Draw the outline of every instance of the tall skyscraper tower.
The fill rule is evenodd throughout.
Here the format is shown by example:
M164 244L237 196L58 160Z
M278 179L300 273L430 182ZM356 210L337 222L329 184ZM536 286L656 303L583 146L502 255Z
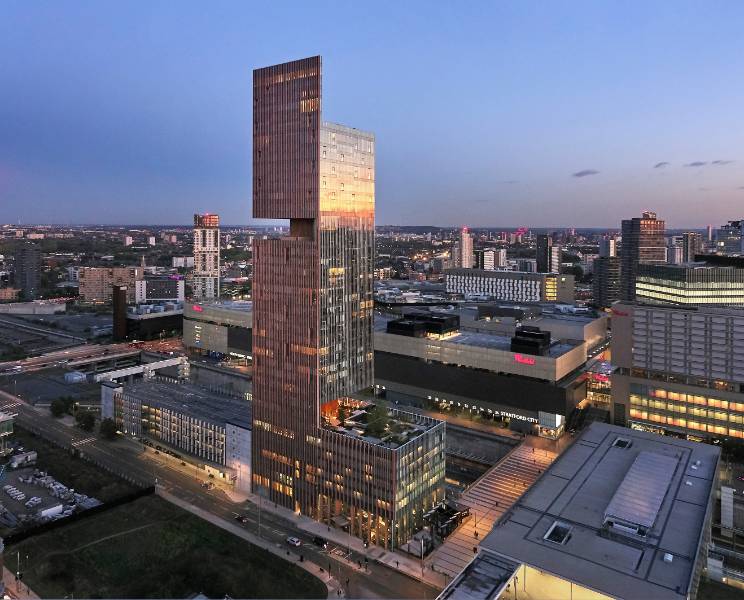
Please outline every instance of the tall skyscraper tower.
M685 232L682 236L682 246L683 252L682 261L686 263L695 261L695 255L702 253L703 243L703 239L701 233L691 232Z
M642 216L622 221L621 285L620 294L623 301L631 301L635 299L635 285L637 273L637 267L638 263L653 264L666 264L665 221L657 219L656 212L646 211Z
M204 300L220 298L220 243L219 216L215 214L194 214L194 267L192 289L194 299Z
M561 247L557 245L553 245L553 238L549 235L542 234L537 236L536 253L536 257L537 271L541 273L560 273L561 251Z
M39 247L35 244L28 242L23 242L14 255L14 279L16 287L20 289L23 300L32 300L38 297L40 289L41 257L41 252Z
M459 246L460 251L459 260L459 266L462 268L472 268L474 259L472 234L471 236L467 227L463 227L460 233Z
M253 71L253 217L290 220L290 234L286 237L254 241L253 379L252 482L254 491L285 507L331 524L343 518L352 534L392 548L417 522L419 512L441 497L438 460L425 467L437 484L426 483L422 491L416 490L407 471L400 471L401 446L369 442L366 435L386 436L386 428L373 426L364 436L345 430L346 416L365 405L351 395L373 385L374 135L321 120L321 58L313 57ZM419 448L438 449L444 438L423 439ZM390 412L369 413L368 420L383 425Z

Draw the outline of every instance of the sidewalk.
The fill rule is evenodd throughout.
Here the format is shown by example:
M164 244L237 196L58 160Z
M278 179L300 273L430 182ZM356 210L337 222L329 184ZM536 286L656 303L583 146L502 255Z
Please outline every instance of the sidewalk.
M272 502L255 494L248 494L248 501L258 506L260 502L261 509L281 517L293 523L300 529L310 534L319 536L338 546L363 555L368 558L438 589L444 589L449 577L445 574L432 571L431 567L425 566L422 577L421 561L405 553L397 551L388 551L378 546L372 546L365 548L362 540L338 529L334 528L303 515L299 515L288 509L276 505ZM358 568L358 562L338 555L329 555L335 559L346 563L354 568Z
M13 598L35 600L40 598L37 594L30 590L24 582L16 582L14 573L10 571L7 567L3 567L3 571L2 576L6 594Z
M205 520L248 541L254 545L260 547L285 560L294 559L290 561L315 576L326 585L329 598L336 597L344 597L344 592L338 581L318 565L307 559L301 562L298 555L283 548L279 548L274 544L255 535L245 529L211 513L203 510L167 492L160 486L156 486L156 494L164 499Z

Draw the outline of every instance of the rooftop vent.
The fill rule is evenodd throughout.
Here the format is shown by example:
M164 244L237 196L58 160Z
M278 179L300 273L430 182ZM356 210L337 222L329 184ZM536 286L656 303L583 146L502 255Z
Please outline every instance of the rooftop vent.
M673 561L673 555L669 553L665 553L663 557L664 562L668 563L672 563Z
M548 530L544 537L545 540L558 544L564 545L570 538L571 527L567 524L559 521L555 521Z
M613 447L624 449L631 447L632 443L631 439L618 437L613 443Z
M692 481L688 480L686 480L685 483L686 486L691 486L693 485Z

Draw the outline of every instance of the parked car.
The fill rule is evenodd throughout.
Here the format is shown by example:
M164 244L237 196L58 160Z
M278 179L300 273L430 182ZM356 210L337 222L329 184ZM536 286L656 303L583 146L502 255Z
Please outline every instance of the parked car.
M247 515L237 515L235 518L238 522L243 523L243 524L248 523L249 519Z
M316 535L313 539L313 543L318 546L324 549L326 549L328 545L328 544L327 540L322 537Z
M291 546L296 547L300 547L301 545L301 540L296 537L291 536L286 538L286 542Z

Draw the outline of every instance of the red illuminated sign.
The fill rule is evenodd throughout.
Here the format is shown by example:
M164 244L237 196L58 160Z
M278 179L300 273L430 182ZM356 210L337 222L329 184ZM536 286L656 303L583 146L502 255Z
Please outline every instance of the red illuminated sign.
M192 305L192 309L196 312L203 312L203 308L201 306L197 305Z
M522 355L523 354L515 354L514 357L515 362L522 364L529 365L535 365L536 361L534 358Z

